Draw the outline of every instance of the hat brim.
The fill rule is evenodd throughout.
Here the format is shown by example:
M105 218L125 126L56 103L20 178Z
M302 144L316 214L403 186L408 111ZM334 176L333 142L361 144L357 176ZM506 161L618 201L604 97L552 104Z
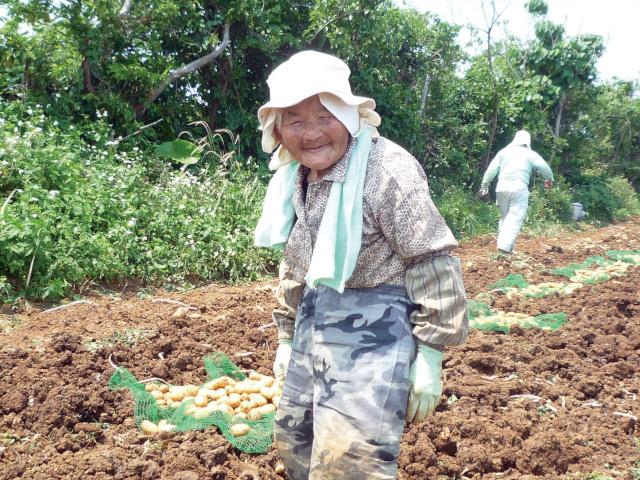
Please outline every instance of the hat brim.
M299 97L291 98L286 101L282 100L271 100L263 105L258 110L258 117L262 129L264 126L264 121L266 120L271 109L278 109L287 108L297 104L304 100L320 93L328 93L336 96L346 104L356 106L356 105L367 108L375 109L375 102L372 98L353 95L349 93L328 90L324 91L310 92Z

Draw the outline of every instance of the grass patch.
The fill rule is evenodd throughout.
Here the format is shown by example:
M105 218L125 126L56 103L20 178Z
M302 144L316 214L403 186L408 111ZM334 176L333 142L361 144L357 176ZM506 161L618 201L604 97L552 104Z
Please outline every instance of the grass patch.
M14 315L6 315L0 314L0 333L6 334L13 330L21 325L22 321L18 316Z
M116 331L111 337L105 339L88 341L84 345L85 349L91 353L95 353L100 350L107 348L113 348L117 346L132 347L154 336L156 332L154 330L134 329L128 329L123 332Z

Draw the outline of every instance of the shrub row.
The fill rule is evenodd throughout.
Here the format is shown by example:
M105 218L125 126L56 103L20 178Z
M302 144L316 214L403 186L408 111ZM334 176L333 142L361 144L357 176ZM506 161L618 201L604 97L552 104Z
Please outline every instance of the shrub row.
M94 281L117 281L129 278L152 282L180 282L190 278L232 281L256 279L275 263L277 257L267 250L253 248L253 227L256 223L265 189L262 181L253 173L237 167L212 173L205 171L195 174L180 171L156 157L151 160L134 148L123 150L111 139L108 125L100 122L74 129L62 130L35 108L18 112L15 106L0 112L0 299L17 293L38 298L54 298L67 294L70 288Z

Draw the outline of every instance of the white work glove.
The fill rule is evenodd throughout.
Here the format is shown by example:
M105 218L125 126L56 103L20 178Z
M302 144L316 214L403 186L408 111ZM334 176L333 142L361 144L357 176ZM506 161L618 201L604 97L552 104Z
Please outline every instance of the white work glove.
M489 190L487 186L481 186L480 190L479 191L478 196L481 198L487 197L489 194Z
M281 386L284 382L292 351L292 341L289 339L281 339L278 346L274 363L273 370L276 380Z
M408 405L405 418L408 422L419 423L423 421L426 417L434 411L439 401L442 391L441 373L443 353L425 345L419 345L416 357L410 367L409 376L412 385L409 396Z

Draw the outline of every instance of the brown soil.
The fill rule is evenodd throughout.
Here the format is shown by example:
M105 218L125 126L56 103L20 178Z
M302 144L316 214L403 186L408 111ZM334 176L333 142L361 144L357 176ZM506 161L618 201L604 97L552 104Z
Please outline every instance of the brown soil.
M132 401L127 391L110 391L106 385L113 370L108 359L127 368L138 378L160 377L175 384L200 383L206 378L201 357L214 350L225 351L239 366L270 373L275 347L275 328L269 325L275 280L237 287L214 285L183 294L156 291L153 296L115 295L87 298L93 303L80 303L49 312L31 306L16 314L4 308L0 318L0 479L41 479L278 479L276 451L254 456L235 451L215 429L186 433L166 433L150 440L134 429ZM640 415L640 268L634 268L624 277L578 291L573 296L518 300L497 296L494 304L502 309L533 314L564 311L570 321L555 333L514 328L509 335L474 331L464 346L447 349L444 366L445 385L441 404L425 424L406 427L399 463L399 479L553 479L640 478L640 434L636 418ZM469 298L487 290L489 285L509 273L522 273L534 282L551 280L545 269L565 265L611 249L640 249L640 218L605 228L566 233L554 238L520 238L517 248L520 253L508 259L496 259L491 235L464 244L457 252L463 263ZM197 308L190 318L177 320L170 317L178 307L163 300L175 299ZM138 345L129 345L133 339L119 334L142 331ZM105 344L106 339L119 340L113 345Z

